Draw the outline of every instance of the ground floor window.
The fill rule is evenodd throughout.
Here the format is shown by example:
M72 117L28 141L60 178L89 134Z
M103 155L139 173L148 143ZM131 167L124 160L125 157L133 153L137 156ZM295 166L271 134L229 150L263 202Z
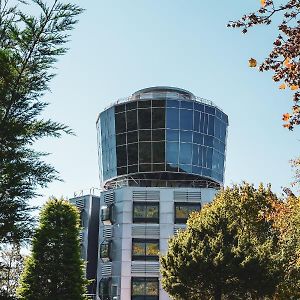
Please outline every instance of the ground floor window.
M159 283L158 278L152 277L133 277L131 287L132 285L132 293L131 300L158 300L159 298Z
M102 278L99 282L99 296L101 300L110 300L111 298L111 278Z

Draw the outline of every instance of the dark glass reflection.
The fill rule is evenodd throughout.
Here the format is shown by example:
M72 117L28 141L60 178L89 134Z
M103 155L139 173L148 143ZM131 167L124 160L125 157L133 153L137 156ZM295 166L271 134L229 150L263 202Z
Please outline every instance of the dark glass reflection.
M131 131L133 132L128 132L127 135L127 141L128 145L130 143L137 143L138 141L138 132L136 131Z
M166 133L167 136L166 137L167 140L170 141L179 141L179 131L177 130L172 130L168 129Z
M165 140L165 129L156 129L158 130L153 130L152 133L152 140L155 141L161 141Z
M152 111L152 129L161 128L165 128L165 109L163 108L153 108Z
M192 144L188 143L180 143L180 149L179 160L180 164L191 164L192 152Z
M163 163L165 160L165 142L154 142L152 143L153 151L152 149L153 157L153 163Z
M139 128L142 129L151 129L151 109L140 109L138 110L138 114Z
M126 146L119 146L116 148L117 160L117 166L119 167L128 165L127 164L127 155Z
M117 134L120 133L126 132L126 123L125 112L117 114L115 116L115 122L116 132Z
M151 130L139 130L139 141L151 141Z
M139 163L151 163L151 142L140 142L139 145Z
M133 110L131 111L127 111L126 115L127 121L127 131L130 131L137 130L137 110Z
M135 144L128 144L127 148L128 150L128 163L129 165L138 164L138 143L133 143Z

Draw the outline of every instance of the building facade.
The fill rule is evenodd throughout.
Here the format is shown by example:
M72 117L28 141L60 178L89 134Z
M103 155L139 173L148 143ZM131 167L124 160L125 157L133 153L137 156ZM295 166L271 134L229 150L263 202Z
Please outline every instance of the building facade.
M185 90L169 87L152 87L135 92L132 96L118 101L100 113L97 124L100 177L103 191L100 196L99 234L97 238L99 245L96 281L96 292L95 299L146 300L169 300L168 294L160 287L159 254L167 251L168 239L184 227L190 211L199 210L206 203L210 202L223 184L228 121L228 117L210 101L197 97Z

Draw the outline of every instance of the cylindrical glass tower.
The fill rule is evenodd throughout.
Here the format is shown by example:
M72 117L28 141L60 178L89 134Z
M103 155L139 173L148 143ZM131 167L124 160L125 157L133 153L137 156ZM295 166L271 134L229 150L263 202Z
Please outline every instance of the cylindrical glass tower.
M100 114L97 123L101 182L108 189L125 180L127 185L150 186L167 186L213 187L217 188L223 184L228 118L219 108L210 101L197 97L185 90L172 87L152 87L137 91L131 96L125 99L119 100Z

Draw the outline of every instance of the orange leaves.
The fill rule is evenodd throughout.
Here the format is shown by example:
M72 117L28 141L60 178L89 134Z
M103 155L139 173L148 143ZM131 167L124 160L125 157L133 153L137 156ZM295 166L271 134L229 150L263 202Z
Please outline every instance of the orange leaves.
M290 88L291 90L295 90L299 89L299 86L297 85L291 85Z
M254 58L250 58L248 62L249 63L249 67L251 67L252 68L257 66L257 62Z
M264 7L266 6L266 0L260 0L261 6Z
M289 113L285 113L284 115L283 113L283 117L282 120L284 121L288 121L290 118L291 117Z
M283 63L285 67L290 68L292 67L292 63L290 62L291 60L288 56Z
M279 89L284 90L282 89L286 89L286 86L283 82L279 87Z

